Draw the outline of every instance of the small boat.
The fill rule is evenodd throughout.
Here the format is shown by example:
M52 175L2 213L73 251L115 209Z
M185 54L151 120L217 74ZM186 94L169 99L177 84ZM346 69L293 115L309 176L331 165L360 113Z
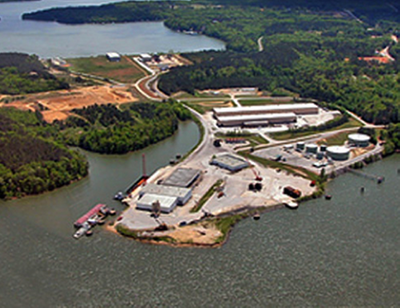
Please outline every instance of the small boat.
M259 220L260 218L260 214L259 213L255 213L253 217L254 220Z
M325 195L325 198L326 200L330 200L332 197L332 195Z
M99 225L103 225L105 223L106 219L105 217L101 217L103 218L99 218L97 221L98 226Z
M361 187L360 192L363 193L364 193L365 189L364 187Z
M290 202L286 202L285 205L287 207L290 209L297 209L298 207L298 203L293 201L288 201Z
M121 191L119 192L118 193L114 195L114 199L119 201L123 200L125 196L124 195Z
M73 237L76 239L78 239L88 232L90 230L90 226L89 223L85 222L74 234Z

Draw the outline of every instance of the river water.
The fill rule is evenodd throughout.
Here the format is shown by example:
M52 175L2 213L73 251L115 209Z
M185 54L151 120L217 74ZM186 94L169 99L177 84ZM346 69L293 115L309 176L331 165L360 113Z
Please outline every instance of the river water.
M174 52L195 51L207 49L224 49L224 42L204 36L193 36L175 32L164 27L162 22L149 22L95 25L66 25L50 22L22 21L20 16L24 13L51 7L103 4L105 1L98 0L43 0L39 1L14 3L0 3L0 52L15 51L38 55L43 58L48 58L57 56L64 57L79 57L103 54L107 52L114 51L124 54L150 53L176 51Z
M177 135L143 151L121 156L108 156L86 153L90 163L90 176L84 180L49 194L8 202L0 202L0 307L217 307L370 306L397 306L400 301L400 237L399 176L400 156L393 156L366 168L365 172L384 176L387 180L381 185L352 174L340 176L328 185L328 192L334 196L330 201L319 199L305 203L296 211L282 209L263 214L259 222L248 218L235 226L228 242L219 249L176 248L143 244L97 228L92 238L72 239L74 220L98 202L104 202L121 210L122 206L110 199L118 189L124 188L141 173L141 152L146 152L149 172L166 164L177 152L184 153L194 146L199 137L198 128L192 123L182 123ZM360 193L360 186L365 187L364 195Z

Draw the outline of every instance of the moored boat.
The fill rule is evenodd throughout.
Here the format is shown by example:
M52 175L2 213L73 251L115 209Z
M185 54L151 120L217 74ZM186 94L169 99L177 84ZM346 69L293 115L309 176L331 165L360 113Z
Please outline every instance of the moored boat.
M290 209L297 209L298 207L298 203L293 201L289 201L285 203L285 206L289 208Z

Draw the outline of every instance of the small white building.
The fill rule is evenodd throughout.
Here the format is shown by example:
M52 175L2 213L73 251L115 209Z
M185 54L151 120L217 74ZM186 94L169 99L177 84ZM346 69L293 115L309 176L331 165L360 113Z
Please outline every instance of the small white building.
M160 211L164 213L171 213L177 205L178 199L177 197L168 196L155 194L145 194L142 198L137 201L136 206L137 209L152 211L154 202L159 202L160 204Z
M169 186L159 185L152 183L150 183L145 186L142 189L139 193L140 198L141 197L146 194L157 195L173 197L177 198L177 204L182 205L186 204L191 197L192 195L192 190L189 188Z
M107 59L111 62L117 62L121 61L121 57L118 53L114 52L110 52L106 54Z
M145 54L140 54L140 57L143 62L151 61L152 60L152 56L150 54L144 53Z

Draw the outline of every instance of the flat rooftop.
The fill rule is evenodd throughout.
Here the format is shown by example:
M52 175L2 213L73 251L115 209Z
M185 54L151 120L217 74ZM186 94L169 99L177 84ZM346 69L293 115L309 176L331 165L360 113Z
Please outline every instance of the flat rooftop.
M239 121L257 121L268 120L281 119L292 118L296 118L296 114L292 112L291 112L286 113L265 114L244 115L224 116L219 116L217 117L218 121L222 122Z
M173 207L176 203L177 199L177 197L173 197L169 196L154 194L146 194L140 199L139 199L137 203L142 204L151 205L155 202L159 200L161 208L169 208Z
M150 183L145 186L144 186L140 192L141 196L143 194L154 194L158 195L171 196L180 198L184 198L188 195L187 194L191 192L191 188L178 187L159 185L152 183Z
M166 179L162 182L162 185L170 186L183 187L188 187L200 176L201 172L201 171L197 169L187 168L178 168Z
M296 103L294 104L279 104L265 105L257 106L235 107L224 107L214 108L213 111L218 114L229 113L255 112L260 112L260 113L264 112L289 111L305 109L318 109L317 105L313 103Z
M234 156L230 154L224 154L214 158L212 161L217 164L224 165L226 165L234 169L238 168L243 167L243 168L249 166L249 163L242 159L238 157Z

